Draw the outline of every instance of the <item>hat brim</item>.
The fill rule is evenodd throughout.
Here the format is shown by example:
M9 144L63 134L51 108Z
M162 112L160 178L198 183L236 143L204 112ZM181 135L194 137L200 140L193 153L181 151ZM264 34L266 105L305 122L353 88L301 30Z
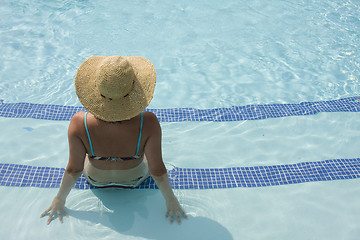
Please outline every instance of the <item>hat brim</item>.
M78 69L75 79L75 87L78 98L86 110L101 120L112 122L125 120L133 118L145 109L149 104L151 100L155 89L156 79L156 72L154 67L149 60L141 57L131 56L122 57L130 63L134 71L136 77L134 81L134 85L132 90L127 96L117 99L109 99L103 97L96 86L96 77L97 71L107 57L108 56L92 56L84 61Z

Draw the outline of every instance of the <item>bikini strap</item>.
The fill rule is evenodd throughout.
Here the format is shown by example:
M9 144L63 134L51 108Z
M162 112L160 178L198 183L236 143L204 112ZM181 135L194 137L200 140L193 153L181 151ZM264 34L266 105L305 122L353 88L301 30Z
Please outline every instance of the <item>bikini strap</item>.
M143 121L143 112L141 112L141 116L140 131L138 141L137 148L136 152L134 156L137 156L138 154L138 153L140 146L141 137L142 133Z
M90 136L87 125L87 116L88 112L85 112L84 119L84 123L85 127L89 142L91 150L92 157L93 155L94 157L94 153L92 144Z

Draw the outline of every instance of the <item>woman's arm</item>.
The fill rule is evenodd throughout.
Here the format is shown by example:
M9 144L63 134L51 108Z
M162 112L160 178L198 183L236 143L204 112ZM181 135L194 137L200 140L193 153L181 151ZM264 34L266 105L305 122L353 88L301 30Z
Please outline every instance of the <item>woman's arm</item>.
M167 210L166 217L170 216L170 222L172 223L175 215L179 224L181 223L181 214L185 219L187 216L181 207L177 199L172 190L168 177L167 171L164 164L162 159L161 144L161 128L157 118L154 114L150 113L147 115L150 116L146 119L146 123L150 125L151 132L145 146L145 154L148 161L149 169L150 173L161 192L166 202Z
M170 216L170 221L172 224L174 217L175 215L177 219L177 221L180 225L181 221L181 214L184 218L188 219L186 214L181 207L178 201L171 188L168 177L167 173L164 174L160 176L158 176L152 175L152 176L166 201L167 210L166 214L166 218Z
M86 151L82 141L81 142L80 133L82 126L82 119L81 113L76 113L73 117L70 123L68 131L69 149L69 161L65 172L63 176L60 188L51 205L47 210L42 213L40 217L44 216L50 212L47 224L51 222L53 216L56 212L58 216L60 221L63 222L62 214L68 216L64 208L66 199L72 188L77 181L81 174L83 170Z

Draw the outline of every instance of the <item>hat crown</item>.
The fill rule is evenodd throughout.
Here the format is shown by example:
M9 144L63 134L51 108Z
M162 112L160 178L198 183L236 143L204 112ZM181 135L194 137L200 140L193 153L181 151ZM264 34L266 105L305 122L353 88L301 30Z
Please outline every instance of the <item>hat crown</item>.
M132 67L128 61L120 56L112 56L105 59L99 68L97 72L96 81L97 87L101 95L108 98L112 99L116 99L121 98L129 94L133 87L136 76Z

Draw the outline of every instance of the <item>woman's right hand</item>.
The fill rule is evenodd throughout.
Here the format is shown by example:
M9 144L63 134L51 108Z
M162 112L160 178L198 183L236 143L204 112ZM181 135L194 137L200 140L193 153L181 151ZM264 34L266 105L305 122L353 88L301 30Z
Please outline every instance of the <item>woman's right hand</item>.
M174 195L173 197L167 200L166 201L167 208L166 217L169 217L170 215L170 222L173 223L174 217L175 216L176 216L178 224L181 224L181 215L186 219L187 219L187 215L186 214L181 207L176 197Z
M63 218L62 214L65 214L63 215L68 216L64 208L65 208L65 200L60 199L59 197L55 197L50 207L45 211L41 214L40 218L44 217L46 215L50 212L49 217L47 223L49 225L52 220L52 218L55 212L56 212L58 216L61 223L63 223Z

